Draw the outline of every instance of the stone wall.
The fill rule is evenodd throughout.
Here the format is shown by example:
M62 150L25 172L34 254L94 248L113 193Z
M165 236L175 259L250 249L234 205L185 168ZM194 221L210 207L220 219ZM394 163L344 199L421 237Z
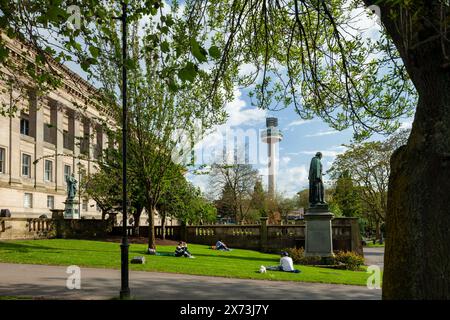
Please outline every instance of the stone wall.
M44 239L53 237L54 235L53 221L51 219L27 218L0 218L0 240L25 239Z
M31 218L0 218L0 240L29 239L67 238L100 238L108 236L111 232L112 226L108 221L89 219L71 220L73 219L53 219Z
M189 243L213 245L220 239L230 247L235 248L268 251L278 251L285 248L304 247L305 243L305 226L303 222L293 225L267 225L265 220L261 224L249 225L214 225L192 226L167 226L165 229L165 239L178 241L183 240ZM359 226L357 218L333 218L332 223L333 250L353 251L361 255L363 255ZM140 237L148 237L148 227L142 226L139 230ZM160 226L155 226L156 237L162 238L163 229ZM114 227L112 234L118 236L122 234L122 227ZM128 227L128 236L135 236L135 231L132 227Z

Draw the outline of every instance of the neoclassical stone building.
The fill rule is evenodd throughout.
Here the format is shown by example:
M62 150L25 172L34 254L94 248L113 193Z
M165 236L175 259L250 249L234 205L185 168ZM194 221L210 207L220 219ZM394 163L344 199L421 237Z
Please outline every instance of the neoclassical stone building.
M80 171L85 170L89 173L94 172L96 160L101 156L101 150L108 147L108 139L98 120L107 118L107 109L100 107L92 97L98 94L95 88L65 66L52 62L52 66L61 76L63 80L61 86L42 95L37 94L35 87L29 79L16 79L13 74L7 75L9 71L2 67L3 79L0 84L0 98L4 109L15 110L12 117L0 114L0 209L9 209L13 217L38 217L44 214L51 217L50 208L63 209L66 196L66 187L65 176L74 173L76 180L81 179ZM34 61L34 55L32 50L19 41L12 41L0 33L10 51L10 58L25 64ZM100 210L94 201L79 196L81 217L91 218L101 216ZM8 77L13 78L12 84L3 80Z

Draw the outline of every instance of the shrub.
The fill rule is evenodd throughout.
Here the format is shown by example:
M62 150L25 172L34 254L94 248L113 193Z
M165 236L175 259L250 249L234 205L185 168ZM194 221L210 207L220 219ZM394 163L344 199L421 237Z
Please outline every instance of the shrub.
M364 258L354 252L349 251L343 252L345 251L338 251L335 255L334 260L334 264L338 265L339 264L343 265L345 269L350 270L357 271L355 270L360 270L361 265L365 264L364 263Z
M321 264L321 257L317 256L310 256L306 257L304 254L304 248L303 247L299 248L290 248L283 250L287 252L292 259L295 264L308 265L312 265Z
M302 248L288 248L283 251L286 251L293 260L294 263L297 264L303 264L301 263L304 258L304 249Z
M285 250L293 260L294 264L307 265L334 265L334 268L338 266L343 269L355 271L360 270L362 265L364 264L364 258L354 252L350 251L338 251L333 258L322 258L319 256L305 256L304 248L287 248Z

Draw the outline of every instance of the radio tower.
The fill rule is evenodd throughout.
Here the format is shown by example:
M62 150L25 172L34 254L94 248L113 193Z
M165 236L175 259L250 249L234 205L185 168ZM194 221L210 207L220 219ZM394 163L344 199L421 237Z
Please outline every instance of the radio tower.
M283 136L281 132L278 128L278 119L274 117L267 117L266 120L266 129L261 134L262 143L263 142L268 144L268 187L269 197L274 198L276 189L276 177L278 154L276 144L282 140Z

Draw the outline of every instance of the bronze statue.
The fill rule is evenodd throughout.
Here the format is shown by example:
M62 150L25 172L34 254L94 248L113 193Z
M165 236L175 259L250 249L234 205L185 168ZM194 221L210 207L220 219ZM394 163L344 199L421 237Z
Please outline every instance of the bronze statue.
M69 177L68 175L66 179L67 185L67 200L73 200L75 197L77 190L77 181L75 178L73 172Z
M310 166L309 175L308 180L309 178L309 199L310 207L314 207L318 204L325 204L324 197L324 188L322 178L323 175L322 170L322 165L321 163L322 153L317 151L316 155L312 158Z

